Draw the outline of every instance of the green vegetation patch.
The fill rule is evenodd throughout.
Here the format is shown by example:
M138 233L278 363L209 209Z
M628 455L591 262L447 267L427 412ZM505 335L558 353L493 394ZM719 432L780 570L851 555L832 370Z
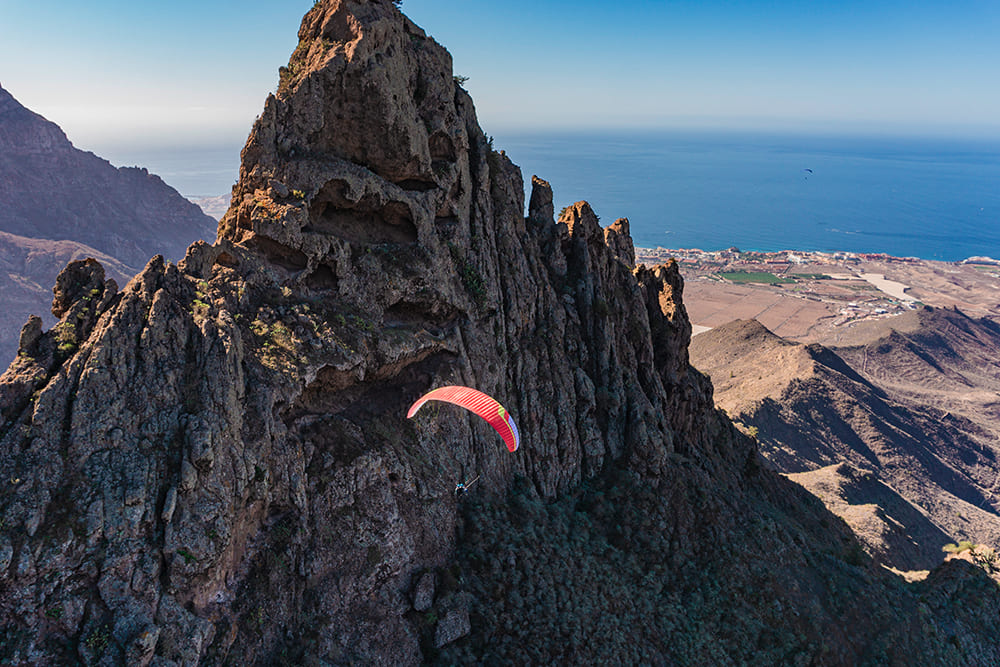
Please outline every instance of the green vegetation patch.
M65 356L69 356L76 351L78 345L76 339L75 324L68 322L61 322L53 327L58 352Z
M772 284L795 283L794 279L780 277L768 272L753 272L737 271L735 272L722 272L715 274L721 278L734 282L741 283L755 283Z

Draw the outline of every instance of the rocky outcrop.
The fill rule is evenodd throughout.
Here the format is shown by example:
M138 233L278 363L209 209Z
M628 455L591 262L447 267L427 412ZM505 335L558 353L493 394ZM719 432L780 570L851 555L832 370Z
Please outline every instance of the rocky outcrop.
M41 316L47 327L58 321L49 314L52 297L52 288L56 277L68 262L88 258L99 260L109 276L114 278L118 284L125 284L136 272L113 258L87 246L70 241L50 241L21 237L0 232L0 362L7 364L13 359L18 349L18 332L30 315Z
M0 88L0 363L8 364L17 350L17 332L30 314L46 317L53 281L69 260L96 257L122 285L156 253L177 260L182 258L188 245L197 239L215 239L215 222L154 175L141 168L117 168L93 154L75 149L59 127L20 105L6 90Z
M452 77L450 55L385 0L325 0L308 11L276 95L269 97L244 149L240 180L215 244L195 243L177 266L155 258L119 293L89 264L71 265L58 284L59 326L47 332L29 329L17 360L0 379L5 407L0 457L0 508L5 523L0 542L0 655L11 661L147 664L405 664L544 660L586 664L616 661L678 662L697 655L729 663L764 658L846 664L898 651L937 658L995 657L996 618L955 618L940 597L928 615L916 613L916 595L867 563L848 530L805 492L758 466L754 444L713 409L709 382L686 362L689 331L677 265L633 269L624 222L604 231L585 201L553 220L551 189L535 179L526 218L521 173L479 129L471 100ZM517 419L523 447L510 454L485 423L443 406L406 421L406 407L425 390L443 384L470 384L498 397ZM476 491L457 500L453 485L476 474ZM955 590L980 581L972 570L948 580ZM890 611L873 623L869 600Z

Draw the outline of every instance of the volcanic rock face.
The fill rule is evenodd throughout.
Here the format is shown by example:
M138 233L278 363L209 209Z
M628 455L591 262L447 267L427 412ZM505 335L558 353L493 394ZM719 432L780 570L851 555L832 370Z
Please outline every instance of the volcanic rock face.
M426 661L668 662L708 654L722 662L788 656L844 664L891 650L943 659L997 654L989 639L998 620L952 616L945 593L929 590L926 616L897 611L872 624L865 596L894 611L917 599L865 563L847 529L801 489L758 467L754 445L713 409L709 382L686 363L689 331L676 264L636 270L624 221L603 231L587 203L577 203L553 221L551 189L536 178L526 218L520 171L482 134L470 98L452 78L450 55L386 1L327 0L309 10L276 96L269 97L245 147L239 182L216 244L195 243L178 266L155 258L119 293L94 262L71 263L58 282L54 307L64 319L49 333L29 323L18 359L0 379L4 423L0 443L0 655L11 661L152 664L416 664ZM466 383L498 397L517 419L523 448L511 455L484 422L440 405L406 421L406 407L427 388ZM969 590L986 580L961 561L942 574L942 590ZM452 495L454 484L478 474L475 492L461 502ZM572 617L565 622L544 591L559 591ZM625 617L642 633L637 643L616 624ZM621 579L635 596L624 601L608 586ZM845 622L857 635L829 634Z

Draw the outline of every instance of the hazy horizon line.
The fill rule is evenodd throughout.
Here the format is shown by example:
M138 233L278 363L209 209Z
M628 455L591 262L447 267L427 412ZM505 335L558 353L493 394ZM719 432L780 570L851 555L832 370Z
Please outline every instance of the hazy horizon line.
M750 136L875 139L879 138L904 140L981 141L1000 144L1000 126L983 128L944 128L940 127L914 128L897 127L892 129L866 126L800 126L685 124L666 123L654 125L623 124L619 125L505 125L481 126L487 136L505 137L550 135L555 136L615 135L632 136L643 133L666 134L688 133L695 134L740 134ZM101 149L119 152L138 150L162 152L178 152L198 150L241 150L249 134L240 140L231 135L226 138L198 138L170 133L162 137L154 137L147 133L139 135L100 139L92 137L77 140L67 131L68 138L75 148L102 156ZM502 144L495 147L503 150Z

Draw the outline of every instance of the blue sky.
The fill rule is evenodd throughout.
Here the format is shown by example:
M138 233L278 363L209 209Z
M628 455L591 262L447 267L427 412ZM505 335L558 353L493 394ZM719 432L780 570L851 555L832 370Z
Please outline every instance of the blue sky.
M485 131L503 133L529 128L714 127L1000 136L1000 4L994 0L941 2L832 1L634 0L627 2L509 0L503 3L471 0L404 0L402 9L453 53L456 73L466 75ZM177 0L167 3L108 0L0 0L0 83L24 104L61 125L76 145L105 155L124 145L241 145L294 46L299 22L313 0Z

